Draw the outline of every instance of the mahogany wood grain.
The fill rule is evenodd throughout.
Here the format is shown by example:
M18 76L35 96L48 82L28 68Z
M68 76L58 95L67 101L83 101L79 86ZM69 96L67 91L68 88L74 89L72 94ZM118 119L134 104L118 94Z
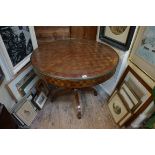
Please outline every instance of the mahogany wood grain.
M78 39L70 39L66 40L61 40L48 43L44 43L37 49L33 53L31 57L31 62L35 70L42 79L48 83L55 85L55 86L70 89L79 89L91 87L101 83L109 79L115 72L119 59L117 53L110 47L102 44L95 41L91 41ZM77 100L77 93L76 98Z
M45 43L33 52L31 59L31 63L37 72L50 83L52 83L57 86L62 87L75 88L92 86L103 82L112 76L115 72L116 67L119 59L117 53L113 49L108 46L98 43L94 41L80 40L66 40L56 41L49 43Z
M77 116L80 120L82 116L80 103L79 98L79 90L78 89L74 89L74 94L77 105Z

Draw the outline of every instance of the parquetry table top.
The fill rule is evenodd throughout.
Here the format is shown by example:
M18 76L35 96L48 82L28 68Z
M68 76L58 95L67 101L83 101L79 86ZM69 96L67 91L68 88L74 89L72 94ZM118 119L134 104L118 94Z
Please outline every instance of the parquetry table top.
M100 77L105 76L109 73L114 73L119 59L118 54L110 47L106 45L99 43L95 41L82 40L78 40L74 39L75 40L61 40L48 43L48 42L43 44L37 49L33 52L31 59L32 64L38 71L44 75L54 78L59 79L73 80L92 79Z

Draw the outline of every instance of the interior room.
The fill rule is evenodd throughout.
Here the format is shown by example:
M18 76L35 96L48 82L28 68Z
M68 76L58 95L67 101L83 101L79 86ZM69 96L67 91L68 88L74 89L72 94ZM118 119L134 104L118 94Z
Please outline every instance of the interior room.
M0 128L3 129L151 129L155 128L155 26L0 26Z

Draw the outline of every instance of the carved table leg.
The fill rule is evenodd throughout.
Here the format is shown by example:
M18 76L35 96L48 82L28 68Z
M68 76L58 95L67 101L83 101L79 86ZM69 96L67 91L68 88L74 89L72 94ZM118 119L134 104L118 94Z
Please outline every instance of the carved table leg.
M73 89L68 89L56 88L54 92L51 92L51 101L52 101L57 97L65 94L68 93L74 92L76 104L77 104L77 118L80 119L81 119L82 115L80 103L79 96L79 90L80 90L84 91L82 90L89 91L93 91L94 95L97 96L97 92L95 88L91 87L85 87L87 88Z
M76 89L74 89L75 98L77 105L77 115L78 119L81 119L81 108L79 98L78 90Z

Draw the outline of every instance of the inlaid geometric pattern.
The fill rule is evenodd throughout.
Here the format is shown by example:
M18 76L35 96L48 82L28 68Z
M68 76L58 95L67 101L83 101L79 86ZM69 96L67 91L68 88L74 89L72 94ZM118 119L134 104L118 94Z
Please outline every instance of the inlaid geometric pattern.
M37 71L42 74L42 75L46 80L59 86L64 86L71 87L69 86L78 87L83 87L93 85L95 85L104 81L111 77L114 74L119 58L116 52L111 48L110 47L94 41L82 40L73 40L67 39L69 40L61 40L48 43L45 43L33 52L31 59L32 64L36 70Z

